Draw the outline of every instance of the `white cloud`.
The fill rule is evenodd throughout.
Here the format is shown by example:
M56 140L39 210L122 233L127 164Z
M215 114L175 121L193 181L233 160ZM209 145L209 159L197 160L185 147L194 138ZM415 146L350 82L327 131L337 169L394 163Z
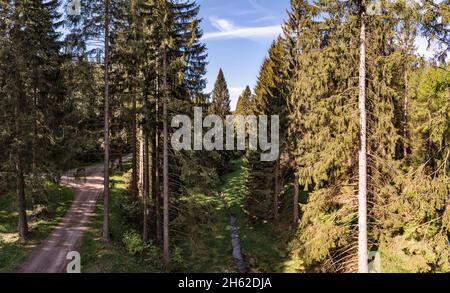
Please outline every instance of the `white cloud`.
M233 22L228 20L215 17L211 17L209 18L212 25L221 31L230 31L238 28Z
M231 21L215 17L210 17L210 23L220 31L214 32L209 32L204 34L203 40L214 39L227 39L244 38L251 39L269 37L275 38L282 33L282 29L280 25L257 27L241 27L236 25Z

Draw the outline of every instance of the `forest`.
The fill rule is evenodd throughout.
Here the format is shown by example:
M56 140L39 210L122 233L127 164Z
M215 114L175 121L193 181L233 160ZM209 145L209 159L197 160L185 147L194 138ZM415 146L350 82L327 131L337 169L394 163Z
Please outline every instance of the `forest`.
M233 109L225 70L218 71L212 92L207 91L208 48L204 42L199 0L0 0L0 272L80 272L307 273L450 273L450 0L291 0L280 34L273 42L260 66L255 87L246 86ZM222 122L235 115L279 118L279 127L269 127L269 134L278 133L278 154L275 160L261 160L267 149L251 147L249 132L244 138L245 149L204 148L188 150L173 147L174 135L181 125L172 121L181 114L194 120L195 108L203 109L200 119L212 114ZM425 58L416 53L416 39L425 38L434 58ZM225 134L215 134L213 142L225 142ZM202 136L214 127L203 123ZM65 255L76 251L74 258Z

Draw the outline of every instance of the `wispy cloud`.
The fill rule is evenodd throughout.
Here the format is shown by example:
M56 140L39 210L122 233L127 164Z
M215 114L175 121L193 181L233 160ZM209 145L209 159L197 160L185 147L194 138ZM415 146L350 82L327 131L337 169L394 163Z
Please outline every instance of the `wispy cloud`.
M274 16L265 16L263 17L257 18L251 21L253 23L268 21L274 20L278 20L278 18Z
M232 22L232 21L215 17L210 17L209 19L212 25L221 31L229 31L234 30L239 28Z
M249 4L254 8L256 9L260 9L264 8L256 1L258 0L248 0Z
M214 32L209 32L204 34L203 40L214 39L228 39L243 38L252 39L268 37L275 37L282 33L282 29L280 25L257 27L242 27L235 25L232 21L215 17L210 17L210 21L212 25L220 31Z

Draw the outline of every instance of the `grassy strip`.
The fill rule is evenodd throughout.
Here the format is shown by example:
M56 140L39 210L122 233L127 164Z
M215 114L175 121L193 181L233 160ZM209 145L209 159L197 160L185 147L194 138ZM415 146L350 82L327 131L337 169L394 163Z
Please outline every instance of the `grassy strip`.
M223 196L237 216L241 243L250 271L255 272L293 272L302 270L301 260L291 259L288 245L294 234L295 230L291 228L291 208L285 208L280 216L286 222L268 223L253 222L242 210L246 192L245 185L246 174L242 167L242 160L232 161L233 171L222 178L224 183L219 190L211 195L197 194L179 198L183 211L172 224L172 229L178 230L171 234L173 242L182 250L182 256L183 268L175 270L197 273L202 272L236 272L236 267L232 255L229 220L228 216L223 207L223 201L219 194ZM122 242L123 233L132 229L123 217L123 203L128 195L126 187L126 172L120 172L111 177L116 186L111 190L110 198L111 202L110 218L112 239L110 243L101 242L103 203L98 204L89 229L84 238L81 249L82 263L82 272L153 272L164 271L161 267L157 268L146 260L146 256L135 256L128 253ZM288 191L284 197L286 207L292 202L292 193ZM131 167L127 163L123 169L127 170Z
M232 161L232 172L222 177L223 184L219 190L211 195L200 194L186 196L188 197L180 199L185 202L184 206L185 212L188 216L186 217L184 226L187 230L187 235L180 240L180 247L184 250L185 271L195 273L209 273L236 272L236 266L232 256L232 252L229 220L228 215L225 210L223 200L220 196L221 192L229 204L233 207L235 203L240 201L240 195L243 194L243 190L234 190L239 192L228 193L225 191L233 187L237 189L242 187L244 182L244 178L241 173L241 161ZM185 211L189 207L192 211Z
M265 222L254 221L247 216L242 209L247 191L245 185L246 175L245 171L242 167L242 161L236 161L233 168L235 171L229 174L224 177L224 184L221 189L223 195L236 215L242 249L248 266L251 272L279 272L294 271L293 267L296 267L300 265L297 261L290 258L288 244L294 235L295 231L292 227L290 222L292 210L288 208L283 210L279 222ZM283 198L286 202L285 207L292 200L292 196L291 192L287 192Z
M301 259L295 259L290 256L289 242L294 238L295 231L290 222L292 211L292 191L288 189L283 199L285 208L279 218L284 220L274 223L266 223L256 222L249 218L242 210L246 194L245 182L246 178L245 171L242 167L242 160L232 161L232 172L222 177L223 184L216 195L211 196L199 195L185 199L191 202L196 201L194 215L191 219L187 219L191 227L188 236L180 244L185 252L186 270L190 272L236 272L236 267L232 255L229 220L228 216L223 207L223 201L219 194L227 201L236 216L244 256L251 272L292 272L303 271ZM204 218L209 214L213 214L207 222ZM199 216L199 211L203 212Z
M110 189L110 214L111 242L106 243L101 240L102 233L103 213L103 202L100 200L96 207L95 213L91 220L90 226L83 239L80 251L81 256L82 272L87 273L105 273L109 272L120 273L154 272L158 271L146 262L144 257L129 254L122 243L122 236L124 232L130 229L122 218L121 203L127 195L126 178L126 171L124 172L117 172L111 177L111 181L115 182L114 188ZM124 163L124 170L129 170L131 167L130 163Z
M18 220L17 206L15 194L11 193L0 197L0 272L14 272L17 268L25 259L29 252L43 241L58 224L70 207L74 197L74 193L70 188L62 187L52 183L48 183L45 189L47 200L47 212L29 224L29 236L28 241L24 244L20 243L17 232ZM29 208L26 215L30 216L33 211Z
M206 272L210 273L231 272L237 271L232 256L229 220L221 202L217 195L215 196L196 195L189 198L190 204L193 208L185 220L184 226L186 230L186 234L177 241L183 252L183 258L185 266L184 271L195 273L202 273Z

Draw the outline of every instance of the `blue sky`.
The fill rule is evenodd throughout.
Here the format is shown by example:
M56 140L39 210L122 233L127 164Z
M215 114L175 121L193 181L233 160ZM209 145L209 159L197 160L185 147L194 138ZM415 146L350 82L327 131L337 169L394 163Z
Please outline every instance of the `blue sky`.
M281 26L286 18L290 4L290 0L197 0L200 5L200 16L203 20L201 25L204 32L203 42L207 45L209 62L207 76L208 83L206 91L211 92L219 70L222 67L229 88L232 101L230 109L234 110L239 96L247 84L253 89L254 88L260 67L266 55L271 44L281 32ZM432 57L432 51L427 49L427 41L422 37L418 37L416 41L417 50L419 54L428 58Z
M201 7L199 16L203 19L202 28L204 32L204 40L208 49L208 59L209 63L207 77L208 83L206 91L211 92L220 67L224 72L232 99L231 107L233 111L238 97L247 84L253 89L257 78L260 66L271 44L281 32L281 25L287 16L286 12L290 5L289 0L197 0Z

